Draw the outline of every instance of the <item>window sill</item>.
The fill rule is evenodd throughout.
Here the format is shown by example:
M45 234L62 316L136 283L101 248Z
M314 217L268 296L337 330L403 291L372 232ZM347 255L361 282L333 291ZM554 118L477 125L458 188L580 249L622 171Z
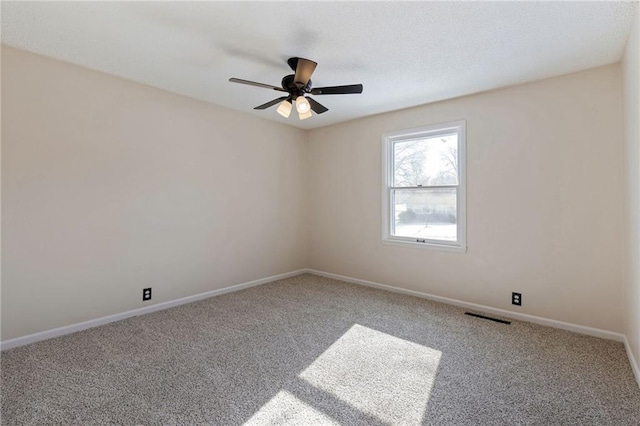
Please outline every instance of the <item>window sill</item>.
M426 249L442 251L462 253L467 253L467 246L461 246L445 244L441 244L425 242L425 243L404 240L394 239L381 239L382 244L400 247L411 248Z

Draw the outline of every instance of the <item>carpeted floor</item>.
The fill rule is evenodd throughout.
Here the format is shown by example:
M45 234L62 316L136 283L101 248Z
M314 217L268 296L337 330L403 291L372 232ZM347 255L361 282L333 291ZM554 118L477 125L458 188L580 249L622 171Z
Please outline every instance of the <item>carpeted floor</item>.
M518 321L507 325L468 316L459 308L310 275L303 275L3 352L1 358L2 425L49 424L177 424L258 425L273 424L414 425L640 425L640 394L622 344Z

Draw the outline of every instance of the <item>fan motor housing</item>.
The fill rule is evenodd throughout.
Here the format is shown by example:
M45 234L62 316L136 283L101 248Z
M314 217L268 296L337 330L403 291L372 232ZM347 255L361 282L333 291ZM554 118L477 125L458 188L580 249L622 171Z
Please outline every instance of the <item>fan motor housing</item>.
M292 75L287 75L283 78L281 83L283 89L287 90L291 94L297 96L301 96L306 92L310 92L312 86L312 82L310 79L304 87L299 88L294 81L295 75L291 74Z

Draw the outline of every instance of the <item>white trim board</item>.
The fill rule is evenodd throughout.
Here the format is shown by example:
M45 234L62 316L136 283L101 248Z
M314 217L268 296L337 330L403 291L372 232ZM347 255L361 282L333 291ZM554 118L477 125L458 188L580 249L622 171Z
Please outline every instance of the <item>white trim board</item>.
M131 310L124 312L53 329L15 338L0 342L0 350L10 349L44 340L69 334L121 320L132 317L170 308L215 296L237 291L282 279L293 277L308 272L304 269L294 271L234 285L227 287L202 293Z
M231 286L161 303L87 321L15 338L0 342L0 350L5 350L73 333L128 318L166 309L220 295L307 273L361 285L422 298L434 301L493 314L505 317L534 323L616 341L624 343L631 366L637 381L640 387L640 370L631 350L629 343L625 335L608 331L504 310L425 293L340 275L311 269L301 269Z
M308 268L305 272L329 278L393 292L413 296L438 302L493 314L504 317L538 324L592 336L616 341L624 343L628 358L639 387L640 385L640 370L639 365L634 356L627 338L624 334L555 320L545 318L526 314L519 313L449 298L374 282L321 271Z
M504 317L538 324L574 332L621 342L625 342L627 337L623 334L579 325L545 318L531 315L514 312L482 305L416 291L360 279L340 275L311 269L307 269L306 272L325 277L365 286L408 295L456 306L497 315Z
M629 361L637 382L640 387L640 370L639 365L637 361L634 356L627 338L625 335L624 342L624 343Z

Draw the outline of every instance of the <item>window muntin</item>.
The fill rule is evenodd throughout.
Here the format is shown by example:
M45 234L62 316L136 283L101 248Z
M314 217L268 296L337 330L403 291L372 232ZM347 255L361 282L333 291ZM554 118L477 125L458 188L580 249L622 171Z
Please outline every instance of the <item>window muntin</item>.
M465 251L465 200L464 171L465 125L464 121L383 134L384 163L383 214L383 241L386 242L428 247L438 247L460 251Z

